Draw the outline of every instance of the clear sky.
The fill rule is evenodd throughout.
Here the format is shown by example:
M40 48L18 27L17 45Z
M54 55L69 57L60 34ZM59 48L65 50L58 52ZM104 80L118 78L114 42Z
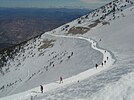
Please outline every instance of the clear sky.
M26 7L30 7L45 8L56 8L54 7L59 8L64 8L62 7L69 8L96 8L110 1L113 1L111 0L0 0L0 7L23 7L21 8Z

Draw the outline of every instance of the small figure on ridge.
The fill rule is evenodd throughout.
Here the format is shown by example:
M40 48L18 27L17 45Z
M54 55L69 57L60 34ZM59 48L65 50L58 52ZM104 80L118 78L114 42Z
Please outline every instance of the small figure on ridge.
M64 78L60 77L60 83L63 83L63 79Z
M40 87L41 93L43 93L43 86L41 84Z

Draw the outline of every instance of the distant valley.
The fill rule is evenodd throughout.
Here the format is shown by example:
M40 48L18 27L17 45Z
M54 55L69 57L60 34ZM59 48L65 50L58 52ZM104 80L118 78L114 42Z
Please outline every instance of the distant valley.
M90 12L92 10L82 9L66 9L62 8L58 9L59 8L55 9L51 8L52 9L45 9L27 8L0 8L0 49L2 49L7 48L16 44L18 44L24 41L28 40L45 32L53 29L59 27L59 26L64 24L77 18L85 14Z

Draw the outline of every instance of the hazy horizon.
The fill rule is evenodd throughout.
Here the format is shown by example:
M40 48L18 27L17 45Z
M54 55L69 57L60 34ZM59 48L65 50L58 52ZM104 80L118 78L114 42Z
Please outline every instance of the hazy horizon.
M93 9L105 4L108 2L113 1L111 0L0 0L0 7L11 8L81 8L79 9L84 8Z

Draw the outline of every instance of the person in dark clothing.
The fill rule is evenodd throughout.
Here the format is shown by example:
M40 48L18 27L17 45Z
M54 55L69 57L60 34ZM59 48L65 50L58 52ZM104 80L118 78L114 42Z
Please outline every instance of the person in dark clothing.
M71 56L73 56L73 52L72 51Z
M40 87L41 93L43 93L43 86L41 84Z
M103 62L106 64L106 61Z
M107 59L108 61L108 56Z
M97 63L96 66L96 70L98 66L98 65Z
M102 65L103 67L103 62Z
M64 78L60 77L60 83L63 83L63 79Z

